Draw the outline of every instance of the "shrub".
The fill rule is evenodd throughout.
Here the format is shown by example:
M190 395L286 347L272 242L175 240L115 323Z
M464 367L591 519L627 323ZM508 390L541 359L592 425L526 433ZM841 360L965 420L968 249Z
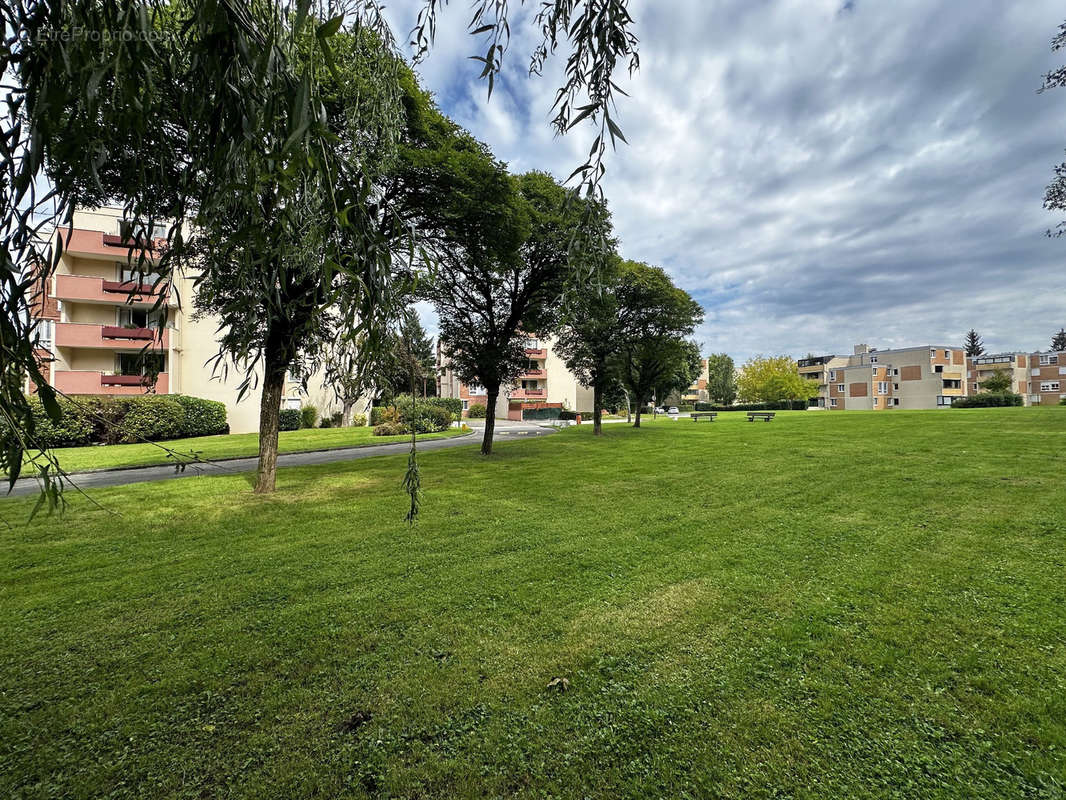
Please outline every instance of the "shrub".
M1012 407L1023 406L1023 399L1021 395L1008 392L1003 393L983 392L971 397L961 398L955 401L951 406L958 408Z
M383 423L373 427L373 436L384 436L399 435L408 433L405 427L402 423Z
M279 430L284 431L296 430L300 428L302 419L301 418L301 409L294 409L286 408L280 410L279 419Z
M302 428L313 428L318 418L318 409L313 405L306 405L301 407L300 412L300 416L301 420L300 424Z
M329 418L331 422L333 427L341 427L343 419L343 412L338 411L331 414Z
M722 405L705 402L696 402L693 410L700 411L755 411L778 410L788 410L792 409L803 410L807 407L807 401L797 400L794 403L786 400L767 402L745 403L730 405Z
M323 429L330 428L334 427L332 419L328 417L324 417L319 423L319 427Z
M452 419L460 419L462 412L462 401L457 398L425 397L414 397L414 404L415 408L428 407L442 408L447 411ZM402 410L410 410L412 403L411 394L396 396L390 404Z
M1066 397L1062 397L1064 398L1060 398L1059 405L1062 406L1066 406Z
M166 395L148 395L139 397L121 398L125 411L117 428L120 443L132 443L145 440L152 441L182 437L185 418L184 408L177 401Z
M404 406L375 407L372 411L372 421L374 425L374 435L393 435L401 433L409 433L412 429L417 433L428 433L446 430L452 422L451 411L439 405L422 403L416 400L413 409L410 405Z
M220 402L182 395L175 395L171 398L180 405L184 412L184 420L182 425L181 436L188 437L216 435L228 433L229 428L226 420L226 409L224 404Z
M366 426L367 422L367 417L362 414L353 414L351 417L351 427L361 427Z
M565 408L560 410L559 414L558 419L563 420L576 420L577 412Z
M46 448L89 445L93 440L95 425L91 417L78 405L65 398L57 398L62 413L58 422L52 422L38 397L32 397L29 401L33 414L37 443Z
M484 419L487 415L487 409L485 405L480 403L471 403L467 410L467 416L472 419Z

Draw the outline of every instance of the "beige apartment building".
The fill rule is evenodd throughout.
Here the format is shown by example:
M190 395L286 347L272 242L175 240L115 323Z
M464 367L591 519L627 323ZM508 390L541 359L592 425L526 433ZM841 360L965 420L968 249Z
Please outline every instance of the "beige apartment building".
M709 381L709 368L708 359L701 359L701 371L699 376L681 395L682 402L686 404L693 404L697 402L709 402L710 398L708 389Z
M591 412L593 404L593 392L579 383L575 375L567 369L564 361L552 348L552 339L528 336L523 343L527 363L513 386L502 387L495 411L498 418L521 418L521 406L527 404L535 405L542 404L553 405L579 412ZM450 368L447 358L438 340L437 348L438 396L462 399L464 412L474 403L487 404L487 393L484 387L467 385L461 382Z
M51 385L66 394L91 395L183 394L224 402L231 431L236 433L258 431L260 392L253 389L238 404L237 388L244 376L231 369L227 380L214 375L209 360L219 352L215 334L221 320L210 316L193 320L192 276L176 273L169 282L158 281L159 275L137 276L128 259L131 225L117 208L76 211L71 230L63 229L64 249L55 271L46 281L35 314L40 321L41 354ZM310 379L306 395L297 381L287 383L284 400L286 408L312 403L325 415L341 409L319 374ZM157 237L165 236L165 228L151 231ZM154 308L162 295L162 307Z
M1027 402L1032 405L1059 405L1061 400L1066 398L1066 351L1032 353L1028 354L1028 391Z
M956 398L966 396L966 361L963 349L946 346L925 346L884 350L871 349L866 345L857 345L850 356L829 355L805 359L798 362L800 374L819 382L820 394L811 404L830 410L885 410L893 408L949 408Z

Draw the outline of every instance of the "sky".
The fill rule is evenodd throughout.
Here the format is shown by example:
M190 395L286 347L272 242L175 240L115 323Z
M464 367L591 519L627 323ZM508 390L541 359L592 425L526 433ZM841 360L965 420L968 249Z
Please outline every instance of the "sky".
M660 265L704 307L706 317L695 336L704 353L727 352L740 362L755 354L849 353L857 342L880 348L933 344L961 345L965 331L976 327L989 351L1043 349L1066 320L1066 240L1044 235L1060 219L1041 206L1055 164L1066 159L1066 90L1037 94L1043 73L1066 61L1048 46L1066 12L1052 0L892 0L631 0L641 60L640 71L618 81L630 97L620 98L617 118L630 144L612 154L604 183L623 257ZM538 168L563 179L582 162L594 133L582 128L557 138L547 124L562 65L557 57L541 78L527 76L529 54L538 39L530 15L540 2L513 3L511 45L491 100L471 55L484 50L466 31L469 3L453 0L441 14L434 50L417 71L444 111L492 148L514 173ZM399 36L405 39L424 0L392 0L388 13ZM428 328L436 330L431 313L422 308Z

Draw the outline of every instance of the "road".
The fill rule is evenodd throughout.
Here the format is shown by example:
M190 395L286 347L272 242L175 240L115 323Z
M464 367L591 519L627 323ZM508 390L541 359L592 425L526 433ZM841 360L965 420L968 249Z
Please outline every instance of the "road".
M237 474L254 471L257 467L257 458L250 457L190 465L183 474L176 471L172 465L155 466L82 473L71 476L76 485L83 490L151 481L184 479L205 475ZM409 441L389 444L278 455L278 468L304 466L349 461L377 456L407 453ZM498 442L554 433L552 428L534 424L497 420L493 440ZM455 447L480 445L485 423L473 421L473 434L446 439L434 439L418 442L419 453ZM35 494L40 488L34 478L18 479L10 495L0 492L0 498Z

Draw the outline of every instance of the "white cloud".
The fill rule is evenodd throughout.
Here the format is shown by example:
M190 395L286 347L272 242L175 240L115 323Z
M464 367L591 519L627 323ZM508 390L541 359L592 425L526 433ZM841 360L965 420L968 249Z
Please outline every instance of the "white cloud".
M705 306L708 315L699 337L707 350L725 350L740 358L755 352L847 351L858 340L877 346L960 342L965 329L977 327L990 347L1036 349L1066 321L1066 242L1044 238L1043 231L1057 221L1041 208L1042 191L1066 145L1066 95L1035 95L1041 74L1058 63L1047 44L1064 14L1052 0L1007 4L992 0L934 3L911 0L890 3L794 0L756 4L743 0L633 0L643 69L623 85L632 96L620 102L620 119L630 144L612 158L605 184L625 256L661 264ZM556 139L547 124L560 67L556 61L542 79L527 79L524 73L536 32L516 18L506 71L489 102L470 55L479 49L465 31L466 12L455 3L442 14L435 50L419 72L446 112L486 142L516 171L539 168L564 178L581 160L590 138L586 131ZM407 33L419 1L405 0L390 10L398 30Z

